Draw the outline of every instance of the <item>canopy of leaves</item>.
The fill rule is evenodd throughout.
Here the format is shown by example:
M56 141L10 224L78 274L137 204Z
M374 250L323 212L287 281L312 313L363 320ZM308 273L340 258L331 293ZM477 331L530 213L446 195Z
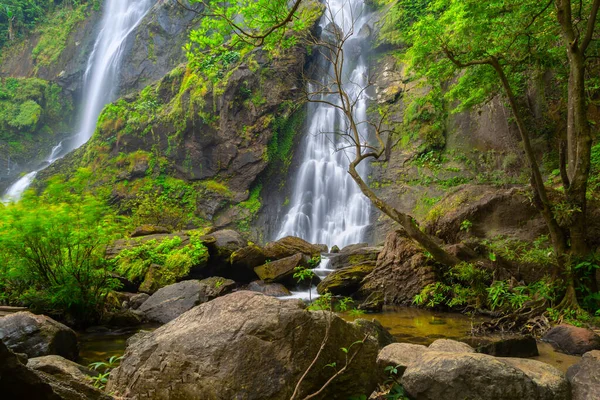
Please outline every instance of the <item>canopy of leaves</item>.
M322 9L315 1L290 2L286 0L239 0L225 3L211 0L191 0L190 3L199 6L198 12L204 15L199 27L190 33L190 41L186 47L188 58L193 68L197 68L213 81L220 79L231 64L235 63L255 48L260 46L271 54L276 55L297 43L298 35L308 30L320 16Z

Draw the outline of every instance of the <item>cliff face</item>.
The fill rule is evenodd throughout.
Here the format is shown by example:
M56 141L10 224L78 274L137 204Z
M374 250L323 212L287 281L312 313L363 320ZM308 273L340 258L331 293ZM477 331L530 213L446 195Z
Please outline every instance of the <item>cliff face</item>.
M62 9L51 15L27 37L0 50L0 78L21 78L56 88L54 97L47 99L40 95L33 99L41 107L39 121L25 131L26 135L14 136L7 127L0 128L0 193L23 172L36 168L49 155L51 148L64 138L73 134L73 128L79 105L84 75L88 59L94 45L102 10L85 4L66 11ZM176 66L185 60L185 54L182 48L198 15L181 7L171 0L158 0L125 44L124 52L128 55L123 61L120 78L121 84L120 94L134 93L161 78ZM5 112L15 114L22 102L17 101L9 109L4 98ZM58 106L60 113L54 112Z
M162 193L166 190L173 190L172 195L182 201L197 218L197 224L208 224L218 227L230 226L249 232L249 224L260 207L261 176L270 166L278 164L283 152L291 150L283 146L280 140L291 133L284 129L296 114L296 89L300 83L307 50L301 47L294 47L281 56L271 59L257 49L248 60L229 72L219 85L208 82L184 65L176 68L156 83L133 95L127 96L106 107L99 119L96 133L90 142L83 148L53 165L41 174L41 178L57 173L70 174L79 167L90 168L93 173L92 187L111 196L115 204L123 204L141 194L151 192Z

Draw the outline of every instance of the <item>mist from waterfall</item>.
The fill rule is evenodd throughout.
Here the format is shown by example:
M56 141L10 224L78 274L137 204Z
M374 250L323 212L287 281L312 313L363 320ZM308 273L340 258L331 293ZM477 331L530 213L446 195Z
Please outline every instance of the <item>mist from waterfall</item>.
M299 170L295 178L289 210L283 219L277 237L296 236L313 243L342 246L363 241L370 222L371 204L348 173L349 164L355 155L355 150L345 138L335 132L347 130L344 116L340 110L330 105L312 102L308 104L308 116L305 135L301 142L301 148L304 153ZM345 61L343 79L344 88L352 99L357 99L354 115L356 121L365 121L367 114L367 97L363 91L368 83L368 70L366 57L361 53L356 57L352 57L368 38L359 34L367 22L366 8L362 0L331 0L326 3L328 8L320 23L321 37L337 29L343 32L342 36L348 33L354 33L344 44ZM334 67L326 61L320 75L314 79L327 86ZM361 143L368 141L368 130L366 124L360 124ZM332 95L319 95L320 99L339 104L339 97ZM368 164L364 161L357 168L362 177L367 176ZM310 86L306 89L311 93L315 88Z
M119 85L119 72L124 54L124 44L129 36L139 24L156 0L106 0L98 35L88 61L84 76L83 91L80 113L76 133L70 138L64 140L53 148L40 168L25 175L9 187L2 198L2 203L18 201L26 189L30 186L38 172L62 157L86 143L92 136L95 130L97 120L104 106L115 99L118 93Z

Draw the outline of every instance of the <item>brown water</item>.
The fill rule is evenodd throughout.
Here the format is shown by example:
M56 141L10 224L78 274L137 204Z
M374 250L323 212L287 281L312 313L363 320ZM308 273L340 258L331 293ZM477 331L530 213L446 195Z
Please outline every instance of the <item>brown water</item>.
M377 320L400 342L404 342L427 345L431 344L434 340L442 338L451 339L467 342L472 345L478 341L477 337L473 337L470 333L472 327L487 319L480 317L470 317L463 314L453 313L441 313L428 310L405 307L385 307L382 313L366 314L360 316L342 315L344 319L351 321L360 318ZM551 345L538 341L539 356L532 358L552 365L564 372L572 365L579 361L580 357L567 355L554 351Z
M116 330L109 330L101 329L95 332L79 333L79 363L86 366L93 362L106 361L113 356L122 356L125 351L127 339L141 330L151 330L156 329L157 325L144 325L140 327Z
M370 319L374 319L378 321L400 342L404 342L428 345L437 339L443 338L459 340L467 338L473 326L486 320L480 317L470 317L463 314L455 313L442 313L421 309L405 307L385 307L381 313L369 314L364 314L360 316L342 315L344 319L352 321L358 318Z

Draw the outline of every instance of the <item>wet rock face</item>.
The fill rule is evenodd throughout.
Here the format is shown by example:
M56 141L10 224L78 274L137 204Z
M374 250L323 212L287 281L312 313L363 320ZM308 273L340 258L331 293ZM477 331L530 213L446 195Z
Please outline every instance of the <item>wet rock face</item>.
M593 350L600 350L600 337L592 331L588 329L576 327L571 325L563 324L553 328L544 335L542 340L548 342L557 350L567 354L576 355L581 355Z
M78 347L76 334L73 330L62 324L46 316L33 314L29 312L19 312L0 318L0 340L14 352L27 354L29 358L51 355L59 355L71 360L76 360L78 356Z
M189 32L201 16L178 5L176 1L164 0L158 0L148 13L132 35L135 39L128 42L124 50L126 54L122 63L121 78L121 93L124 94L139 90L156 81L168 73L177 65L186 61L185 52L181 50L183 46L189 39ZM199 8L196 4L195 8Z
M435 274L431 263L418 247L400 231L389 233L382 251L378 257L376 267L371 273L364 278L357 296L364 299L371 297L383 298L386 304L412 304L415 296L427 285L435 282Z
M331 323L329 339L315 365L308 374L301 388L300 399L318 390L333 373L324 366L335 361L338 366L344 365L344 353L339 349L365 337L362 329L327 312L309 312L300 301L278 299L253 292L241 291L214 300L194 308L168 324L130 344L120 367L112 372L107 390L126 398L142 398L149 395L154 399L203 399L288 400L301 376L315 357L321 345L328 319ZM348 371L333 381L321 398L332 399L345 399L357 393L371 393L375 386L374 368L378 345L376 339L367 336Z

